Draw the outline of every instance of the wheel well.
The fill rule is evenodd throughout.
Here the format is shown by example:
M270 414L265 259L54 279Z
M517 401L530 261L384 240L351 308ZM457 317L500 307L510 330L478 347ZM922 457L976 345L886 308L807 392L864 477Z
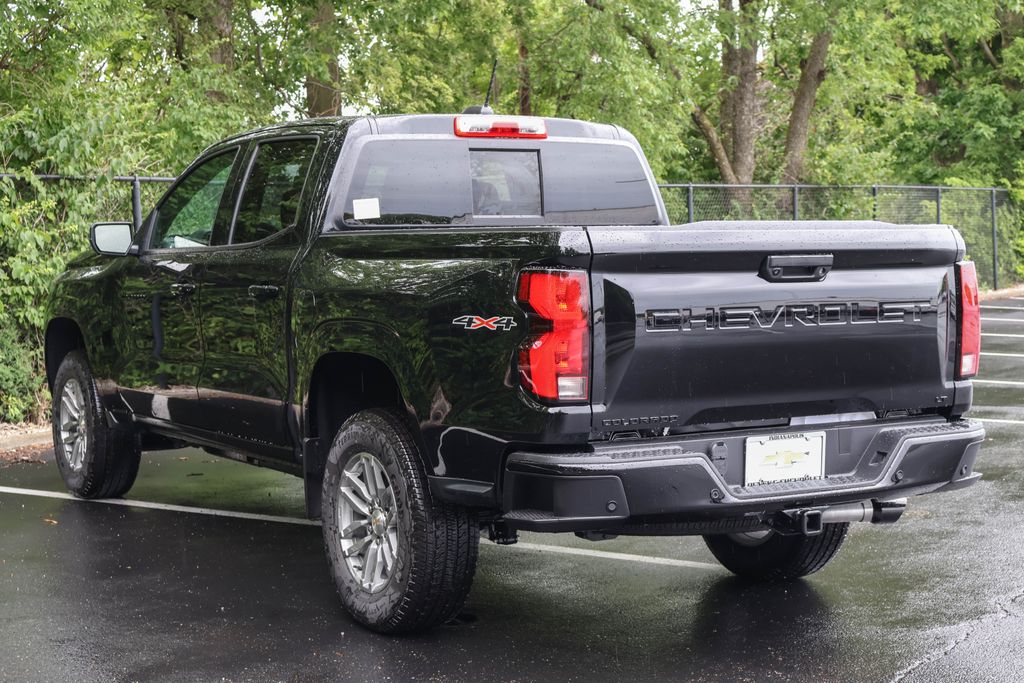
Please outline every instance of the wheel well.
M333 353L321 357L314 367L309 388L307 422L308 436L321 439L321 451L326 453L337 430L347 419L360 410L373 407L395 408L401 411L404 405L400 389L392 372L384 363L373 357L351 353Z
M77 349L85 349L84 337L78 325L74 320L67 318L57 318L50 321L47 327L45 341L45 363L48 386L52 389L54 380L61 363L66 355L70 352Z
M317 447L303 450L303 465L307 511L308 516L315 519L320 517L321 485L325 462L334 437L341 425L356 412L371 407L395 408L404 414L401 391L393 374L382 361L360 354L338 352L322 356L314 366L308 392L305 418L307 435Z

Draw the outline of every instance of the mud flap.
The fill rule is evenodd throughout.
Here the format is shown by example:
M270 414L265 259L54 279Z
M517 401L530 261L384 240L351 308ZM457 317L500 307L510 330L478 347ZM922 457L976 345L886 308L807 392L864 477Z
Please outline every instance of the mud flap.
M320 450L320 438L309 438L303 440L302 454L303 474L305 492L306 514L309 519L320 519L321 515L322 483L324 474L324 467L325 459Z

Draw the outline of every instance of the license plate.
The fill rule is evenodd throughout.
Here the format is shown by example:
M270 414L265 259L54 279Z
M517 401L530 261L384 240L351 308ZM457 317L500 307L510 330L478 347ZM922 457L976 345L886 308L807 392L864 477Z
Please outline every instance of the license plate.
M745 469L744 482L746 486L773 483L792 480L824 478L824 459L825 431L746 438L745 448Z

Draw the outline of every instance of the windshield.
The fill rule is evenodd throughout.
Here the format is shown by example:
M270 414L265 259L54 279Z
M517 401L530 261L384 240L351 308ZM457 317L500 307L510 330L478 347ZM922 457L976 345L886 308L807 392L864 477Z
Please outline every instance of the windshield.
M659 224L659 213L651 182L637 153L631 146L608 143L543 141L530 147L489 147L482 141L390 139L369 141L360 151L343 209L328 225L328 229L362 226L482 225L562 225Z

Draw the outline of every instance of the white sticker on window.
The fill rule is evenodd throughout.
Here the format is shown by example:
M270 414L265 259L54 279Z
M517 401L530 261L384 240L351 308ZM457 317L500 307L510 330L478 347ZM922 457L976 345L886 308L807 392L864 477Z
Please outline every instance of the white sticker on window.
M353 219L360 220L376 219L381 217L379 199L375 197L371 198L353 199Z

